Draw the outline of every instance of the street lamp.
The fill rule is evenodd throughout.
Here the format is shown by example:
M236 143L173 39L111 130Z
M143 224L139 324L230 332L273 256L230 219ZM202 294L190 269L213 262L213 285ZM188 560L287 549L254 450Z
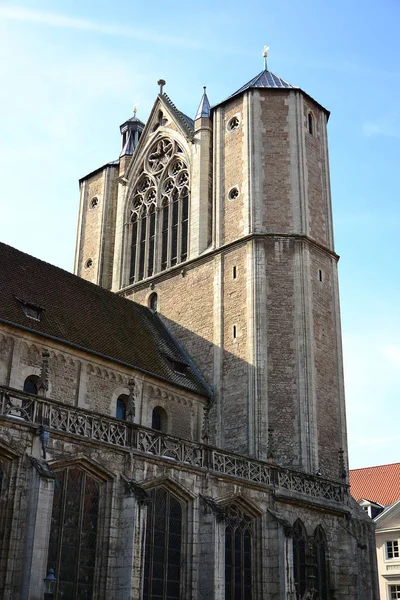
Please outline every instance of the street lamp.
M44 600L54 600L54 594L56 582L57 581L55 577L55 572L53 568L49 568L46 576L44 579Z

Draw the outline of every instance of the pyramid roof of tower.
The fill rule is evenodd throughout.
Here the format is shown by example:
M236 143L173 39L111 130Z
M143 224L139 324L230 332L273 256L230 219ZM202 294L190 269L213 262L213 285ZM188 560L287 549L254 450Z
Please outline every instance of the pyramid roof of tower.
M163 324L160 317L148 308L54 266L0 242L0 322L28 331L121 364L129 368L141 371L204 396L210 396L210 390L187 355ZM28 317L23 309L23 305L37 308L41 314L40 320ZM176 372L185 365L185 373ZM174 368L178 363L179 369Z
M400 498L400 463L394 463L383 465L350 470L350 490L351 494L357 501L363 498L380 504L384 506L392 504Z
M308 98L326 112L328 119L329 119L330 112L311 96L299 87L291 84L267 69L265 69L258 74L232 94L220 102L212 106L211 110L212 110L224 104L239 95L248 90L256 89L275 90L295 90L301 92L304 96Z
M272 88L274 89L281 88L288 89L286 88L300 89L290 84L278 76L266 69L265 69L257 75L244 85L235 92L228 97L231 98L249 89L258 88Z

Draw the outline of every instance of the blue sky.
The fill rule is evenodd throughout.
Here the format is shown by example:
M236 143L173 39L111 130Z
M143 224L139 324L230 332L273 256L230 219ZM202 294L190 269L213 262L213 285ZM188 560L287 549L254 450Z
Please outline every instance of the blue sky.
M132 115L132 104L137 103L139 119L146 120L156 96L158 78L167 79L166 91L182 112L194 116L205 84L211 104L218 103L262 70L262 45L270 45L269 70L303 89L331 111L329 134L336 249L340 256L340 280L350 458L352 468L400 461L400 383L400 269L397 253L400 225L398 174L400 170L400 52L397 40L400 6L397 0L337 0L334 4L313 0L181 2L87 1L38 0L21 2L0 2L0 240L64 268L72 270L78 203L78 178L119 155L119 125Z

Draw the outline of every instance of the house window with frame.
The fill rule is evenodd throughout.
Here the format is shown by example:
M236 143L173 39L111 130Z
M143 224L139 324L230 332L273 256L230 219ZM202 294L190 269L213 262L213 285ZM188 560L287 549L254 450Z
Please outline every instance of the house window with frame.
M75 467L70 467L56 473L49 545L48 552L48 569L53 568L55 572L57 581L56 586L55 599L68 598L68 600L92 600L93 594L100 492L100 484L85 471Z
M181 147L173 140L161 136L151 147L141 167L141 173L133 190L129 204L130 242L130 254L129 283L140 281L186 260L188 255L189 195L190 184L188 167Z
M400 585L390 585L388 586L389 590L389 599L391 600L395 600L400 599Z
M233 504L226 509L225 546L225 600L252 600L252 560L253 528L254 518L245 514L243 510L238 506Z
M143 600L180 600L181 595L183 527L182 517L183 509L178 499L166 489L162 487L149 491L150 503L148 507L145 552Z
M389 560L394 559L398 559L399 557L399 545L398 540L389 540L391 541L386 541L385 545L386 553L386 559Z

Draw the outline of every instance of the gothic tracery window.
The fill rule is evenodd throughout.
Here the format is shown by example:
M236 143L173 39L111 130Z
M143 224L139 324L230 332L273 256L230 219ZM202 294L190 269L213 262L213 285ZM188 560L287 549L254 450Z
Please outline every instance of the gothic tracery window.
M306 559L307 537L304 527L300 520L297 520L294 525L293 550L293 560L294 582L296 590L296 598L302 599L305 593L307 586Z
M225 600L252 600L252 550L253 528L253 518L245 514L239 506L232 504L226 511L225 544Z
M314 574L315 588L317 593L317 597L321 600L328 600L328 575L326 551L326 541L324 533L320 525L315 530L313 542L313 560Z
M143 600L181 600L181 574L182 552L182 504L166 489L162 487L149 491L150 503L148 507L145 550L144 583Z
M57 473L55 484L48 555L48 568L54 568L57 580L55 599L82 600L91 600L93 596L94 575L96 554L100 484L84 471L74 467L69 467Z
M151 147L143 163L140 176L133 190L129 206L130 214L130 283L142 280L179 263L187 259L188 249L189 185L189 172L180 146L174 141L167 138L160 138Z

